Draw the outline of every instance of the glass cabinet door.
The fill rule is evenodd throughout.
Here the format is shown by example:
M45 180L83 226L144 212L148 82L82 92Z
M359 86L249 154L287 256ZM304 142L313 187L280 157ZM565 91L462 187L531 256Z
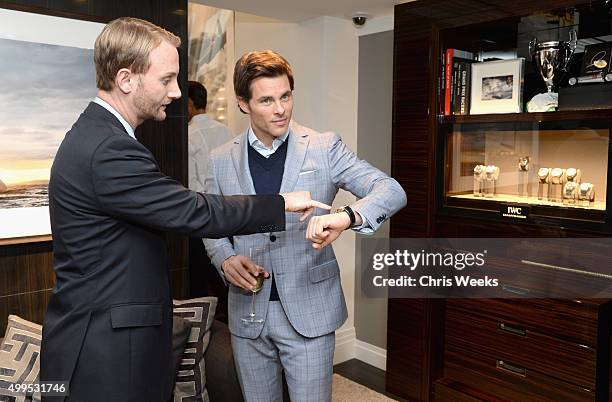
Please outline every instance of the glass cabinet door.
M446 204L486 210L499 210L499 204L533 206L533 211L552 216L566 216L581 219L602 220L606 209L610 128L606 126L588 125L565 122L565 125L537 123L475 123L446 125L445 188L444 198Z

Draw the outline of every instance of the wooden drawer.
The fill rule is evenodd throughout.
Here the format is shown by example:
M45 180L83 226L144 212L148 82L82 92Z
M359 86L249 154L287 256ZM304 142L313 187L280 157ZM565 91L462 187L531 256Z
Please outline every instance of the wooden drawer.
M522 371L517 367L513 367L512 362L502 361L483 354L471 353L450 348L445 351L444 376L460 382L474 388L493 395L497 398L508 401L533 402L580 402L595 401L595 393L591 390L550 377L531 370Z
M470 354L481 353L493 357L498 360L510 362L529 371L534 371L591 389L595 389L596 383L596 349L591 347L553 337L534 331L524 329L519 323L490 319L480 315L468 314L452 305L447 308L446 333L446 349Z
M463 312L470 316L477 314L495 321L502 322L525 329L568 341L596 348L598 331L598 310L599 306L596 301L553 300L549 299L456 299L447 301L447 308Z
M546 257L548 253L544 250L540 250L541 254L537 256L519 255L508 257L504 257L489 255L483 268L470 273L475 277L482 277L486 276L498 279L499 286L494 290L499 290L499 293L494 292L492 297L497 298L520 297L562 299L568 300L586 298L612 298L612 280L599 274L609 275L611 267L603 262L599 270L593 269L594 261L590 267L580 265L576 262L557 261ZM514 293L511 288L517 289Z
M477 390L475 390L463 384L448 378L442 378L434 382L433 389L433 402L506 402L506 401L496 398Z

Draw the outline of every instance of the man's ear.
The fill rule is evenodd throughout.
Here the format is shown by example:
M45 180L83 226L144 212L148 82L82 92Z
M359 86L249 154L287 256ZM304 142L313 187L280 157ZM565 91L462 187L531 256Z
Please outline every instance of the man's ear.
M243 98L240 97L236 100L238 100L238 106L241 112L245 114L250 114L250 110L248 102Z
M125 68L121 68L117 73L115 81L116 86L125 94L131 93L135 89L135 85L137 85L136 78L129 69Z

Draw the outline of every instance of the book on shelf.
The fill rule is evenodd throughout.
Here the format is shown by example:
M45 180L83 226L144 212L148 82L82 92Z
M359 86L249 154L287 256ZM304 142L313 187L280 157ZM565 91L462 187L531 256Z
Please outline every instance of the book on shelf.
M474 59L474 53L457 49L449 48L445 50L442 70L444 79L442 85L443 91L440 92L443 96L443 102L441 102L443 115L448 116L455 113L455 109L461 98L461 84L462 80L459 71L459 63L464 64L463 68L467 69L469 65ZM468 91L468 86L464 91Z
M453 65L454 72L452 76L456 77L453 85L455 94L451 100L452 104L452 114L457 115L465 115L469 114L470 89L471 83L471 65L474 61L474 60L459 58L454 58Z

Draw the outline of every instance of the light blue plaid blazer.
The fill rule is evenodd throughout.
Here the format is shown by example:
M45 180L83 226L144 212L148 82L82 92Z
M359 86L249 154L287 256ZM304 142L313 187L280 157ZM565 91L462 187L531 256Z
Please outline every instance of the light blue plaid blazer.
M204 239L208 254L222 276L221 266L224 260L233 255L249 255L250 247L265 247L269 252L269 258L263 267L274 275L280 299L289 320L296 331L305 337L316 337L335 331L347 319L347 310L341 286L339 268L332 247L327 247L320 251L315 250L305 238L308 220L299 223L299 214L286 213L286 232L275 232L276 240L272 242L268 233L233 237L233 246L228 238L220 239ZM291 122L286 161L280 193L303 190L310 191L312 199L331 204L340 188L349 191L359 199L350 206L369 223L358 229L359 233L373 233L386 220L406 204L406 193L395 180L359 158L347 148L338 135L330 132L320 133ZM209 175L205 182L205 191L211 194L234 195L256 194L248 165L248 138L246 132L211 152ZM240 318L249 314L251 306L251 292L230 285L228 302L230 331L235 335L254 339L260 334L263 325L243 324ZM256 311L259 316L265 316L269 299L271 281L266 280L263 289L256 295ZM316 214L328 213L317 209Z

